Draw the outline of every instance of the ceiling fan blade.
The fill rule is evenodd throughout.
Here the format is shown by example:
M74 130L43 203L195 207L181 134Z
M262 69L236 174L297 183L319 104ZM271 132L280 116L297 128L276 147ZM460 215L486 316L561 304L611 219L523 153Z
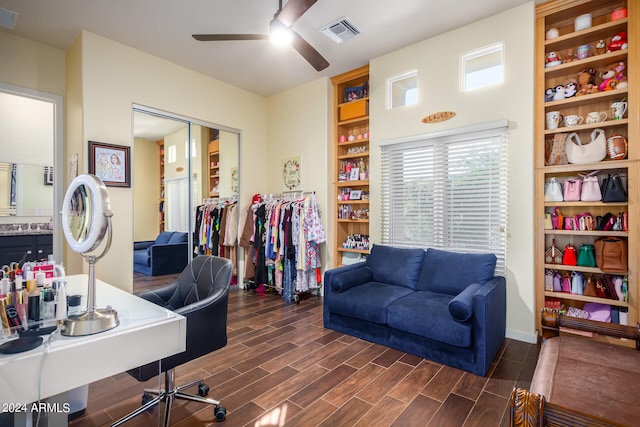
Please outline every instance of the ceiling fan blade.
M268 40L270 36L267 34L195 34L191 36L198 41L219 41L242 40Z
M293 38L291 44L317 71L322 71L330 65L326 59L314 48L296 32L292 30Z
M289 0L281 10L277 14L275 18L285 25L285 26L290 27L311 7L315 4L317 0Z

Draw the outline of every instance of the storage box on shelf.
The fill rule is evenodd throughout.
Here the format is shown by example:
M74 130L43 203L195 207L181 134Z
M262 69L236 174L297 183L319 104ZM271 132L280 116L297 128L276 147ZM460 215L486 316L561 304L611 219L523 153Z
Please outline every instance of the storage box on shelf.
M334 249L333 254L334 266L342 266L344 254L349 254L346 258L363 256L369 253L368 239L369 231L369 147L368 86L369 68L366 66L332 78L333 89L334 121L333 131L334 187Z
M635 40L638 36L639 7L636 2L603 0L569 2L561 0L554 0L536 6L536 101L535 105L536 229L536 248L535 281L537 308L559 302L565 307L583 308L585 303L598 302L628 312L628 323L633 324L638 321L638 240L629 237L637 234L639 217L637 205L638 165L640 154L638 147L638 49L633 43L627 47L619 39ZM605 298L545 289L545 271L553 271L565 275L575 271L581 273L585 279L603 280L608 273L597 267L559 265L545 262L544 251L554 243L562 251L568 244L578 249L582 245L593 245L595 241L607 237L623 238L628 248L628 271L616 274L624 278L628 287L626 299L620 300L616 295ZM625 182L628 200L614 203L578 201L544 202L545 185L552 178L562 181L590 174L596 174L600 181L609 174L618 174ZM584 164L572 163L557 158L558 149L566 146L565 138L575 132L584 146L594 140L601 131L607 139L619 134L617 141L627 141L627 155L618 155L615 161L609 153L603 160ZM563 215L571 217L588 212L592 218L610 213L616 216L626 211L628 223L627 231L609 230L551 229L545 226L545 214L553 213L557 208ZM576 30L576 18L590 13L591 27ZM627 111L616 116L614 103L624 103ZM620 8L626 8L628 16L620 18ZM557 126L552 119L559 117ZM538 318L537 329L541 327Z

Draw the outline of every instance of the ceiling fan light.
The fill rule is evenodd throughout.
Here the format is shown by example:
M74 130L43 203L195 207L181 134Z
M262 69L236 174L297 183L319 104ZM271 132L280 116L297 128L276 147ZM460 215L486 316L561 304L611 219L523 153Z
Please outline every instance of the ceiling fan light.
M288 27L285 26L278 21L274 19L271 23L270 28L270 39L272 43L279 45L290 45L293 39L292 30Z

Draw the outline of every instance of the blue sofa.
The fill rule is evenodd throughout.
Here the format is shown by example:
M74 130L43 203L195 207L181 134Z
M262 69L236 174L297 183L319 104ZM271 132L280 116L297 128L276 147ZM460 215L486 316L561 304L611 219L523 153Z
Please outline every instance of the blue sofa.
M487 372L505 337L506 311L506 282L504 277L494 276L496 257L492 254L473 254L457 253L433 249L406 249L375 245L365 262L325 271L323 318L325 327L484 376Z
M154 241L146 241L134 242L134 271L140 273L147 275L154 276L178 273L183 271L187 264L189 252L188 247L188 233L178 232L162 231Z

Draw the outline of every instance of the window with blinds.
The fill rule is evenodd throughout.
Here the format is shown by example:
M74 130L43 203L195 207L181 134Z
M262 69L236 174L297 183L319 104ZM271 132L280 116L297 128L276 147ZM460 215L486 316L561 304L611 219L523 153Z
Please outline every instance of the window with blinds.
M458 252L479 253L494 253L498 258L496 270L497 274L506 273L507 164L507 150L506 127L495 128L433 137L428 136L410 141L382 144L382 163L381 168L382 188L382 243L393 246L426 248L431 247Z
M170 178L166 179L166 198L165 209L167 209L165 213L165 231L172 231L189 232L189 211L184 207L188 205L188 180L185 176L178 178Z

